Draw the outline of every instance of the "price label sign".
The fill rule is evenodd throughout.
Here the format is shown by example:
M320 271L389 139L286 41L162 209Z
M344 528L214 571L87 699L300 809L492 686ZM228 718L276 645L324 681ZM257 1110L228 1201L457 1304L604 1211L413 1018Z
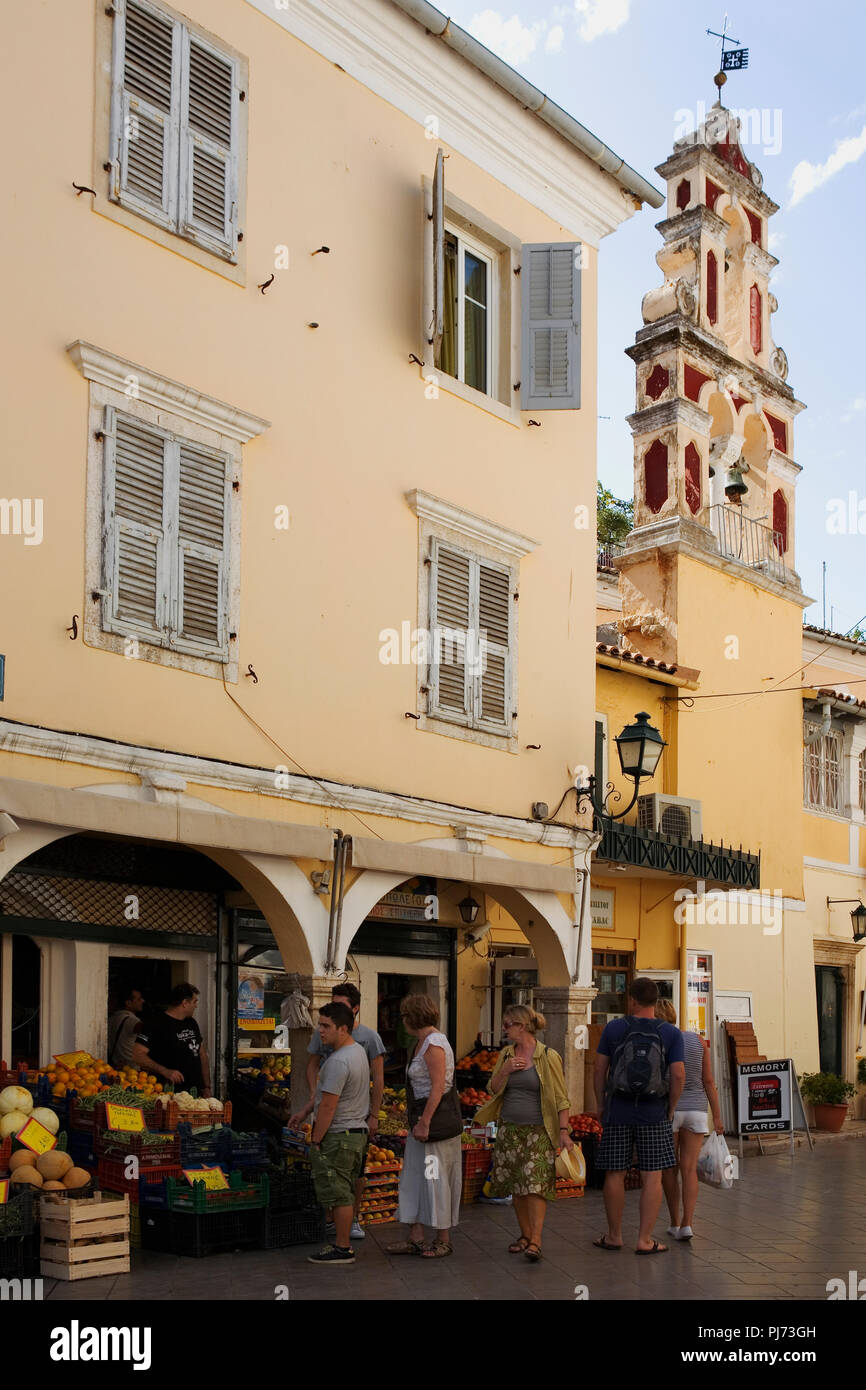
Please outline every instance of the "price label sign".
M10 1185L9 1179L0 1179L0 1205L6 1204L8 1200L9 1187Z
M238 1018L237 1022L240 1029L248 1031L273 1031L276 1027L276 1018L273 1017L257 1019Z
M108 1102L106 1102L106 1116L108 1129L129 1132L143 1132L146 1127L143 1111L137 1107L130 1107Z
M94 1060L89 1053L82 1051L77 1051L64 1054L54 1054L54 1060L60 1064L67 1067L73 1067L83 1064L90 1064Z
M45 1153L56 1147L56 1136L40 1123L31 1117L15 1137L22 1144L38 1155Z
M221 1168L212 1166L204 1166L200 1168L183 1170L184 1175L191 1186L196 1182L203 1182L207 1190L226 1190L230 1187L225 1174Z

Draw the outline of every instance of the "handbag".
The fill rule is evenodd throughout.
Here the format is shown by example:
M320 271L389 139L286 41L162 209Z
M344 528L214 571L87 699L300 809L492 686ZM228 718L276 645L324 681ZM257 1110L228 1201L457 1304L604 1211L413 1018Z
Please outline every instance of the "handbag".
M420 1142L433 1143L457 1137L463 1131L463 1120L457 1088L453 1085L444 1093L430 1121L428 1136L426 1140ZM416 1098L407 1067L406 1077L408 1128L410 1134L420 1119L426 1106L426 1098Z

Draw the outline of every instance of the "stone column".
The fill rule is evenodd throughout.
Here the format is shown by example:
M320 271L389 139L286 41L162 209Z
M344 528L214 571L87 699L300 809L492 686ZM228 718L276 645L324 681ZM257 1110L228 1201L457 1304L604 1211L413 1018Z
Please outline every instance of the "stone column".
M311 1028L289 1030L290 1051L292 1060L291 1075L291 1102L292 1114L305 1106L310 1098L310 1092L306 1080L307 1050L312 1034ZM335 976L302 976L299 981L300 990L310 1001L310 1010L315 1026L318 1010L324 1005L331 1002L332 988L341 981Z
M581 1113L584 1108L584 1075L586 1052L586 1037L590 1020L591 1001L597 991L591 986L572 986L538 986L534 992L535 1008L545 1016L547 1025L544 1036L545 1043L559 1053L562 1058L566 1086L570 1101L570 1113Z

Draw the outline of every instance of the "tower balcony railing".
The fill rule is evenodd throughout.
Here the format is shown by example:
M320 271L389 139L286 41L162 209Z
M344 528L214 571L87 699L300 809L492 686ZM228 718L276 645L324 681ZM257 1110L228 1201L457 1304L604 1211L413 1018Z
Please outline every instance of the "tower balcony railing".
M623 554L625 550L625 542L608 541L603 543L598 541L597 548L597 569L616 574L615 558Z
M721 504L714 504L709 507L711 529L718 541L722 555L785 584L790 576L783 560L784 543L782 533L771 528L743 514L740 508Z

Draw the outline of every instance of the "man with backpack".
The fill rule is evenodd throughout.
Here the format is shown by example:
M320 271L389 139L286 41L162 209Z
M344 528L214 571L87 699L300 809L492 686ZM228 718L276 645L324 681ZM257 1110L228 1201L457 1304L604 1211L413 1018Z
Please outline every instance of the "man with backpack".
M625 1199L625 1175L635 1149L642 1180L640 1203L640 1226L636 1254L663 1254L669 1248L652 1237L662 1198L661 1170L677 1166L670 1121L685 1083L683 1036L675 1026L654 1019L658 988L654 980L638 977L629 986L629 1016L608 1023L601 1034L594 1066L595 1114L603 1097L603 1129L597 1162L606 1172L603 1195L609 1231L593 1244L603 1250L622 1249L622 1221Z

